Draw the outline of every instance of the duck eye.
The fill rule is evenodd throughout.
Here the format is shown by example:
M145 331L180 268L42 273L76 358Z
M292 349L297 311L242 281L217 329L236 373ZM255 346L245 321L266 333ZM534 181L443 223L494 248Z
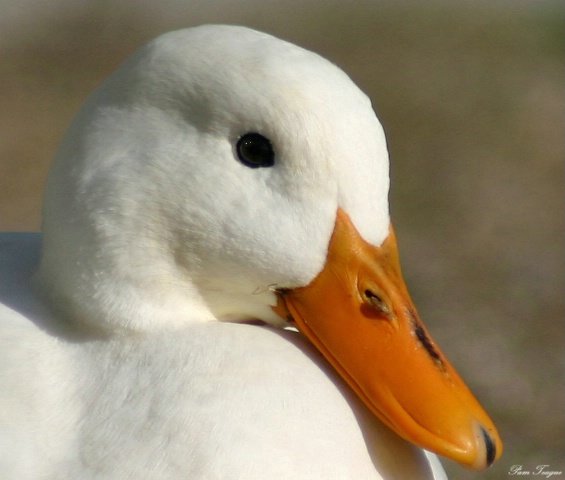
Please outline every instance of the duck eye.
M271 142L263 136L257 133L247 133L240 137L236 146L238 157L243 164L251 168L268 167L274 165L274 151Z

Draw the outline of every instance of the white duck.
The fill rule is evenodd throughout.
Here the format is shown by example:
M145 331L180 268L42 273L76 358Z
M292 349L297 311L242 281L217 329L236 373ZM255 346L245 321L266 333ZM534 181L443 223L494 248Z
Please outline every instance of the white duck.
M121 478L260 479L334 479L445 478L438 460L411 443L480 469L501 456L501 442L494 426L435 345L418 319L401 277L388 212L388 159L383 132L368 100L342 71L317 55L262 33L235 26L205 26L165 34L138 51L92 95L73 123L56 158L46 190L42 239L33 233L0 236L0 477L4 479ZM33 288L28 285L39 264Z

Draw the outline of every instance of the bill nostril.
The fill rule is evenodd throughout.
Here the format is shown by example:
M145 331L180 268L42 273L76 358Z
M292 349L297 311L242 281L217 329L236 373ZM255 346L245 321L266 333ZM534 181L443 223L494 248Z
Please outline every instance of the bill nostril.
M391 309L385 300L379 295L371 290L367 289L364 291L365 301L381 314L389 319L391 317L392 313Z

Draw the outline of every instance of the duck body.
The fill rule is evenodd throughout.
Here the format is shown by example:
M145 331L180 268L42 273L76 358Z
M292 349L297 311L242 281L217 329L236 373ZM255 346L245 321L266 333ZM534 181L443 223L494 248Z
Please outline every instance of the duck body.
M0 341L0 406L0 471L4 480L28 478L41 479L81 478L198 479L333 479L444 478L437 459L398 437L374 417L324 361L320 354L297 332L266 326L226 323L195 323L178 331L110 336L73 327L51 316L29 287L38 262L41 237L37 234L5 234L0 237L0 263L2 267Z
M317 55L270 36L241 27L209 25L164 34L135 53L91 95L71 125L54 160L45 191L42 233L0 235L0 479L110 478L115 479L412 479L445 478L434 452L480 470L501 455L501 443L494 425L432 340L416 313L401 275L396 243L388 212L388 155L383 131L369 100L339 68Z

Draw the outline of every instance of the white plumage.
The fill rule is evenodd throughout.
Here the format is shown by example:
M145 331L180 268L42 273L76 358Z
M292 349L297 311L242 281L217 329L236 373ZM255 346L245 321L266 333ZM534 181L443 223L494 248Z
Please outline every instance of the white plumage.
M403 440L378 421L298 332L280 328L285 322L273 312L275 289L307 286L323 268L338 208L345 210L364 239L378 247L388 234L388 160L383 132L368 100L341 70L319 56L269 36L240 27L206 26L165 34L137 52L92 95L71 126L56 157L46 191L42 239L33 233L0 235L0 475L2 479L143 479L392 479L445 478L437 458ZM270 140L276 153L273 168L248 168L238 160L235 144L246 132L257 132ZM257 319L271 325L259 326L240 322Z

